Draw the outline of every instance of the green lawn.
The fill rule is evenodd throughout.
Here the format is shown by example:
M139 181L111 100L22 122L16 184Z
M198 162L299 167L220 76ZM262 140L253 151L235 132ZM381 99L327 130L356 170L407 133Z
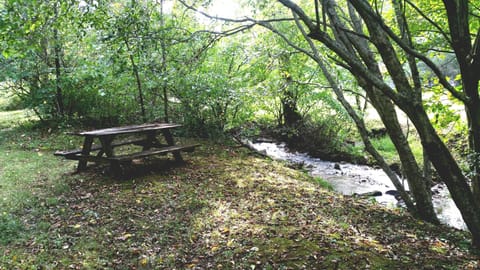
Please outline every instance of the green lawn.
M417 221L401 210L388 210L369 202L335 194L322 187L320 181L311 178L302 172L289 169L281 163L260 158L241 148L223 146L201 140L202 146L193 153L184 154L188 164L176 166L164 159L152 160L128 169L131 175L121 180L111 179L102 167L92 167L85 173L72 175L76 164L53 156L54 150L78 147L79 142L59 131L38 130L22 125L0 130L0 242L0 269L426 269L475 269L480 258L468 252L468 234L445 227L437 227ZM11 119L19 112L11 112Z

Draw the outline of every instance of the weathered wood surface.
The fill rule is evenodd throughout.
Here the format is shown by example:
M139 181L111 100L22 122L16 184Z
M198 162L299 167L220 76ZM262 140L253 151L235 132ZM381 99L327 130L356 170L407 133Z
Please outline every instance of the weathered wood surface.
M138 145L142 146L148 143L145 139L137 139L133 140L130 140L115 142L112 143L112 146L115 147L132 144L133 145ZM64 157L80 154L82 151L82 149L74 149L76 150L57 151L53 154L56 156L66 156ZM91 148L91 152L101 150L103 146L99 145L93 145ZM156 147L166 146L164 145L154 144L155 148Z
M85 136L94 136L98 137L100 136L117 135L133 133L140 133L150 131L160 130L167 129L167 130L173 128L179 127L183 126L179 124L161 123L152 123L154 124L149 124L135 125L120 127L109 128L82 132L76 133L72 133L72 135Z
M74 154L64 155L66 159L75 160L87 161L100 163L101 162L105 163L113 160L120 161L130 161L134 159L161 154L166 154L172 151L172 153L181 151L186 152L190 152L194 151L195 147L201 146L198 144L194 144L190 145L179 145L163 147L163 148L147 150L135 153L115 156L108 157L104 157L93 155L84 155L80 152L75 152Z
M141 158L149 156L161 154L174 153L182 151L186 152L190 152L194 150L194 148L200 146L199 144L194 144L190 145L179 145L169 146L158 149L145 150L140 152L130 154L120 155L106 158L109 160L124 161L130 161L134 159Z

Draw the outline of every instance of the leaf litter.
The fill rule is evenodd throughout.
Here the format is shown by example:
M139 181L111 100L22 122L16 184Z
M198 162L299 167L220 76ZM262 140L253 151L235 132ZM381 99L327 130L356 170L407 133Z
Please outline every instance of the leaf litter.
M369 201L339 195L322 188L305 173L288 168L279 162L261 159L243 149L207 144L187 156L188 164L159 170L121 180L112 179L95 171L77 175L65 175L61 180L68 183L69 189L59 195L55 204L43 204L44 211L25 211L21 214L32 233L28 237L8 245L1 258L0 269L23 268L34 265L44 269L474 269L478 267L479 257L468 250L468 233L443 226L435 226L419 222L400 209L386 209Z

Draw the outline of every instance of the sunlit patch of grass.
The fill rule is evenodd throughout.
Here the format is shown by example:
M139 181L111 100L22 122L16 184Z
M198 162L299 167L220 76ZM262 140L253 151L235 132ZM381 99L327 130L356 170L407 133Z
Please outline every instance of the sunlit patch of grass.
M319 177L315 177L311 180L316 183L321 187L327 190L332 191L334 190L332 185L330 185L332 184Z
M372 143L379 152L386 160L388 164L395 163L399 163L400 161L398 154L394 145L389 136L383 136L385 137L376 138L372 139ZM419 164L423 164L423 156L422 147L419 139L412 135L413 136L409 136L408 141L415 158Z
M14 111L0 111L0 129L17 127L26 122L37 119L30 110L16 110Z
M65 183L58 181L62 174L71 170L72 162L64 162L53 156L51 152L47 152L32 150L6 149L0 146L0 149L4 155L0 155L0 184L2 187L0 191L1 200L0 205L9 208L21 208L32 203L36 196L46 188L50 191L57 192L61 192L65 190Z
M46 208L57 206L60 202L58 196L69 190L63 175L67 172L72 170L72 162L64 162L53 156L52 152L43 147L42 141L55 146L55 141L50 141L50 138L38 136L23 125L32 119L28 117L26 111L13 111L9 112L0 112L0 158L0 207L2 216L0 236L6 232L13 237L7 241L20 242L36 234L37 239L41 239L46 229L40 225L46 223L39 221L33 223L25 222L23 216L27 210L29 215L45 215Z
M395 162L399 160L398 157L398 153L397 155L396 149L389 136L383 136L383 137L377 138L372 139L372 143L377 150L386 160Z

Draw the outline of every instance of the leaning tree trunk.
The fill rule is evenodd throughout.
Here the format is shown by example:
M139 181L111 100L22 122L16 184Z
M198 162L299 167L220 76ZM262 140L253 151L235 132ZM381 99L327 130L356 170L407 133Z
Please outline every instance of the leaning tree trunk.
M480 99L479 95L480 65L480 28L478 28L474 42L472 43L472 38L474 35L470 33L470 16L472 16L469 10L470 5L468 0L459 0L455 1L449 0L443 0L448 20L449 33L451 37L451 45L454 50L460 69L462 80L463 92L468 98L463 100L467 114L469 129L469 145L471 153L471 161L470 168L472 172L471 176L473 192L478 204L480 205Z
M136 81L139 98L140 107L141 109L141 113L142 119L144 123L147 122L147 118L146 113L144 101L142 84L138 69L138 67L135 62L134 56L129 43L127 37L124 37L124 41L128 51L129 57L132 67L132 72L134 76Z
M369 34L368 39L376 48L382 59L385 66L395 85L395 89L388 85L383 78L371 73L366 64L357 60L356 53L339 44L338 39L319 27L321 22L317 19L315 23L297 4L290 0L277 0L296 13L309 29L309 37L320 41L336 54L343 62L338 61L351 72L355 77L360 78L376 86L386 96L405 112L416 128L423 146L439 175L445 182L472 235L473 246L480 247L480 208L460 167L434 129L422 104L420 89L412 89L409 79L390 38L385 32L383 22L367 0L353 0L349 1L360 14L367 26ZM459 3L468 4L467 0L452 1L444 0L444 3L454 4ZM465 12L463 16L469 16ZM326 26L328 22L322 22ZM346 42L350 42L347 37ZM451 93L456 94L450 89Z
M422 144L430 158L433 165L448 187L452 197L460 211L464 220L472 234L474 246L480 246L480 209L471 191L467 181L462 171L448 149L438 135L432 125L422 104L421 96L417 91L419 89L412 89L407 76L404 71L395 50L390 42L389 38L373 14L375 14L371 7L367 6L366 0L360 1L349 1L354 5L365 21L370 33L371 41L375 46L380 54L385 65L398 91L397 100L397 104L408 116L415 126L420 137Z
M446 146L440 138L431 124L427 114L421 105L414 108L405 108L405 111L417 129L423 146L440 177L445 182L456 205L459 209L466 224L472 235L473 246L480 247L480 206L474 197L467 180L462 171Z
M417 208L404 188L403 184L399 181L398 176L394 173L385 160L375 148L369 139L367 129L363 120L356 112L344 96L342 91L322 60L317 49L310 38L305 31L299 21L297 16L295 16L295 21L302 34L312 49L313 53L310 57L316 61L322 72L329 83L338 99L354 122L364 144L366 150L377 162L382 169L387 175L404 201L409 212L418 217Z
M437 217L433 206L430 188L425 179L409 145L408 141L404 134L400 124L394 107L390 100L380 93L377 95L371 95L369 96L373 105L379 114L397 151L412 194L416 202L416 213L418 217L424 220L435 224L439 224L439 221Z
M467 116L468 114L469 130L469 146L470 150L469 161L470 165L472 186L473 192L478 204L480 205L480 103L477 99L476 101L472 101L472 104L466 106Z
M432 201L430 187L424 177L411 149L407 139L404 134L396 113L395 108L391 100L372 84L360 77L356 78L362 88L366 91L369 99L381 118L396 149L400 159L406 177L413 196L416 203L416 216L431 223L438 224L439 222L434 209ZM353 27L358 34L352 35L346 35L353 46L367 65L371 73L381 77L382 75L377 61L366 40L359 38L359 36L364 35L363 28L361 21L358 17L352 5L349 4L349 13L352 20ZM335 13L331 1L325 1L326 7L332 7L327 11L334 25L338 25L338 32L337 36L341 37L344 26L338 20L338 15ZM347 48L351 44L344 44Z

